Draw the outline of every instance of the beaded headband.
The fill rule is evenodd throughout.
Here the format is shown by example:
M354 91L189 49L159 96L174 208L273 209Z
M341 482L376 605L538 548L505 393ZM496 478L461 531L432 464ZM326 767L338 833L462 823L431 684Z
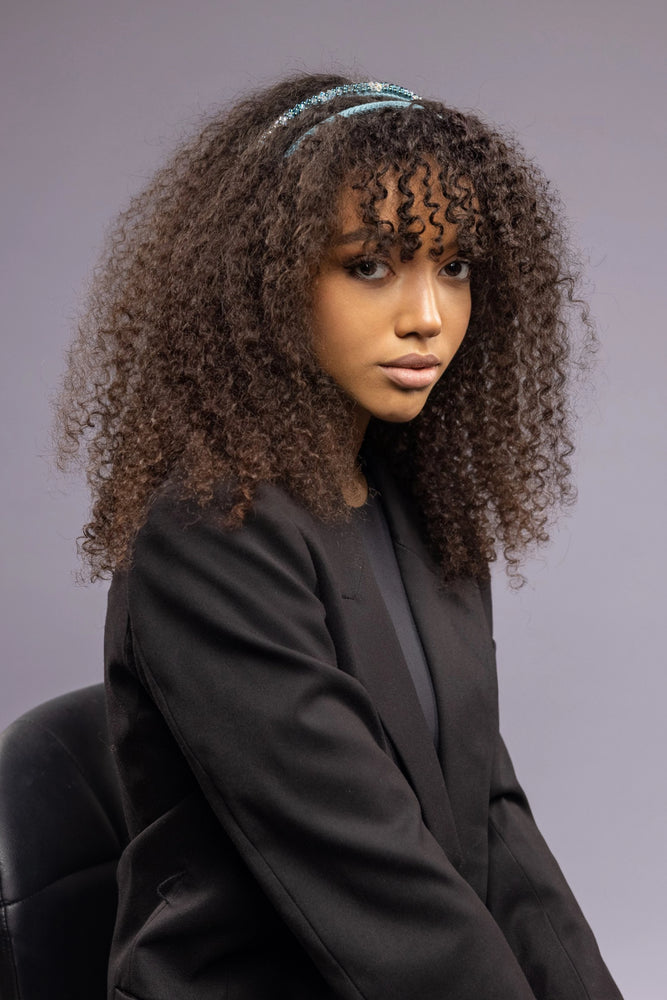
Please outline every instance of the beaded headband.
M305 138L315 132L320 125L333 120L339 116L347 116L384 107L404 107L419 99L417 94L397 85L385 82L368 81L359 83L339 85L307 98L280 115L263 134L261 141L265 141L272 133L310 108L324 104L338 97L350 94L356 96L374 96L382 99L378 101L367 102L344 109L314 126L296 140L285 153L286 158L290 156Z

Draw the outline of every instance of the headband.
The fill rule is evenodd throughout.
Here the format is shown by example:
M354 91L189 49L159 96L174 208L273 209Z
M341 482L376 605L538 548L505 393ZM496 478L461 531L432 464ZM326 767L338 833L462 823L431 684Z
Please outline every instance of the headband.
M345 117L379 109L383 107L392 107L405 108L421 98L413 92L394 84L383 82L368 81L354 84L346 84L334 87L305 99L280 115L264 133L262 137L262 142L279 128L287 124L306 110L326 103L338 97L348 94L356 96L373 96L381 99L371 102L366 102L343 109L318 123L294 141L285 154L286 158L291 156L305 138L313 134L322 125L334 120L338 117ZM412 105L421 109L422 105Z

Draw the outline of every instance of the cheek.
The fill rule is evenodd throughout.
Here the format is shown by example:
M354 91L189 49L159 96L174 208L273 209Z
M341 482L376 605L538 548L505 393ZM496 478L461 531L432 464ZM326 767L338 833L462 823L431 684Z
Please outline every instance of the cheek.
M336 327L330 322L327 322L325 317L320 314L313 330L313 345L315 354L320 364L324 369L328 368L334 363L339 352L337 346L338 340Z
M350 348L343 337L344 332L334 317L327 315L325 311L320 311L313 325L312 342L315 356L322 370L337 379L346 366L346 361L350 354Z
M346 294L337 287L324 287L317 290L314 302L311 325L313 347L317 358L324 367L333 364L340 364L346 356L353 353L355 346L359 341L359 331L363 324L363 319L357 306L350 299L350 295Z

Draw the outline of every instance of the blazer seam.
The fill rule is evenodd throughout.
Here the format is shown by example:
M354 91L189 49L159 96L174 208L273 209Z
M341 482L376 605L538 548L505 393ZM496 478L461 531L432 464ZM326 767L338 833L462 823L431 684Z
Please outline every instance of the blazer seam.
M500 840L529 887L540 907L556 939L568 961L587 999L592 1000L591 996L569 952L557 931L535 885L514 853L497 825L490 816L489 823Z

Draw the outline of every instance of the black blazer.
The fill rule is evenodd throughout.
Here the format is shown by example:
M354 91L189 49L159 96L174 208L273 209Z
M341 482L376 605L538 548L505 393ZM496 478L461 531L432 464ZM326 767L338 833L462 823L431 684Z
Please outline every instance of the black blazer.
M167 494L156 502L139 536L130 573L117 575L110 589L106 649L109 714L131 838L119 866L119 909L111 961L109 997L148 1000L491 1000L613 1000L619 996L576 902L536 827L498 732L496 679L488 588L466 579L443 587L395 485L380 475L380 486L404 582L433 677L440 724L440 753L433 746L396 636L362 548L355 523L324 526L275 486L262 488L254 510L240 530L222 531L213 506L202 518Z

